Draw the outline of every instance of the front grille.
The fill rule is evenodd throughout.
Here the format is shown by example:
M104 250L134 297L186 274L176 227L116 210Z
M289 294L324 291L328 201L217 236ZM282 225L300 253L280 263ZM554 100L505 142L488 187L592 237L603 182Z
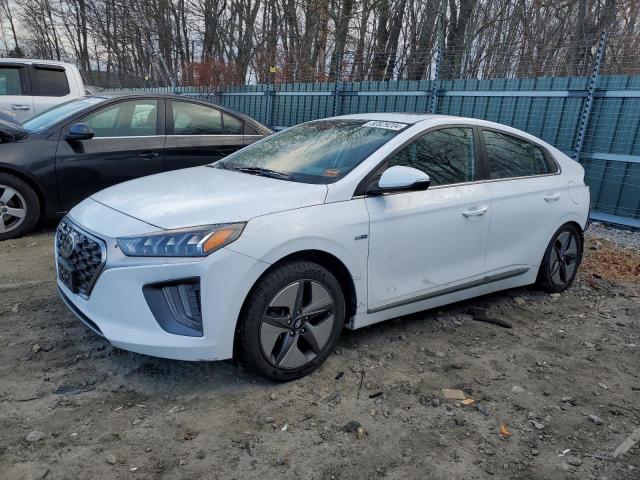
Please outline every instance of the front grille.
M72 292L88 297L104 265L106 258L106 246L103 241L85 232L77 227L67 219L63 219L58 226L56 233L56 251L58 267L58 275L60 279Z

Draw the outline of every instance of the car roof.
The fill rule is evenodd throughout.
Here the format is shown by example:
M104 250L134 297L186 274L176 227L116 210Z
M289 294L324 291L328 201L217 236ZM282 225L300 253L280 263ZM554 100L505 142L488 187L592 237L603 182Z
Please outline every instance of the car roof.
M0 63L17 63L29 65L35 64L44 65L49 65L64 66L70 68L77 68L72 64L67 62L50 60L33 59L19 58L5 58L0 58Z
M365 113L345 115L335 118L369 120L396 122L409 124L413 124L427 120L436 120L441 118L445 118L449 119L454 118L462 118L460 117L454 117L446 115L421 113L402 113L381 112L377 113Z
M370 120L405 123L412 125L424 122L426 127L447 124L454 124L474 126L489 128L513 133L529 139L541 144L550 146L549 144L529 133L507 125L477 118L437 114L407 113L364 113L360 114L346 115L331 118Z

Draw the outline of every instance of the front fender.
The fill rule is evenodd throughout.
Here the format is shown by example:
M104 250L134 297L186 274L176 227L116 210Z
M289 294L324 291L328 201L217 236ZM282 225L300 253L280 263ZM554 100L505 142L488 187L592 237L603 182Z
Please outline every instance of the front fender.
M283 258L301 251L314 250L327 253L339 259L347 268L353 280L359 302L358 309L366 308L367 288L367 270L369 219L363 198L349 201L320 205L257 217L249 221L240 238L226 248L270 264L275 263Z

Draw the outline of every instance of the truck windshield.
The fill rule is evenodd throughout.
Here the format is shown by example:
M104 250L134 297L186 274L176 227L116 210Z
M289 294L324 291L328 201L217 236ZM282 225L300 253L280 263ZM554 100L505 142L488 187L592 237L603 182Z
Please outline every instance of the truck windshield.
M216 168L240 171L249 174L262 175L305 183L316 183L325 184L332 183L342 178L373 153L409 125L403 123L361 120L357 119L334 119L311 122L290 128L251 145L231 155L215 164Z
M30 118L23 123L23 127L32 134L40 133L45 131L59 122L90 106L103 102L106 98L94 97L87 97L70 101L56 106Z

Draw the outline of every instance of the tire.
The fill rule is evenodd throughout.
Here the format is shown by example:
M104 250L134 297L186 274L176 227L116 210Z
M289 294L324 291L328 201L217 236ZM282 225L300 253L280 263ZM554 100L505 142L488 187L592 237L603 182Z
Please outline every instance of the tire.
M20 237L33 229L38 221L40 214L40 203L36 192L25 182L16 176L6 173L0 173L0 241Z
M283 382L292 380L308 375L322 364L335 348L345 322L345 299L339 283L332 273L320 265L307 261L293 261L280 266L259 280L247 299L239 322L239 341L237 345L241 359L249 368L274 381Z
M579 229L572 224L565 224L556 231L551 240L545 252L538 275L538 284L540 288L549 293L558 293L567 289L572 283L577 273L582 258L583 250L583 238Z

